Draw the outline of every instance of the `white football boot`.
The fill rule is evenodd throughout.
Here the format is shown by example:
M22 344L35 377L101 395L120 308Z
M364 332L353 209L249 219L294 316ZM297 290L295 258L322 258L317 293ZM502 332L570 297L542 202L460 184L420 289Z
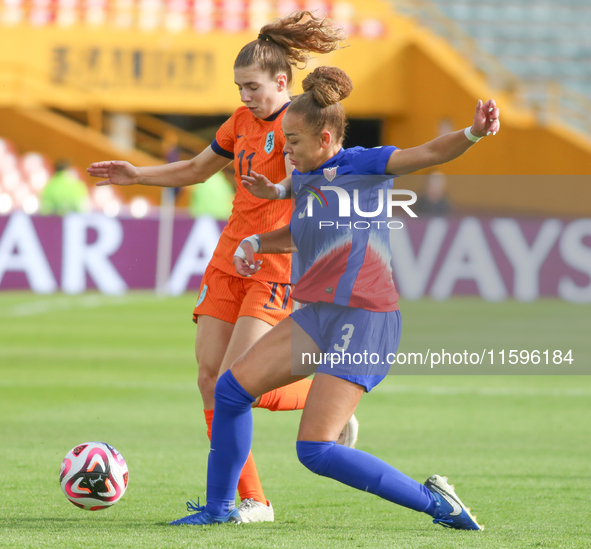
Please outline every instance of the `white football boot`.
M251 498L247 498L241 502L238 508L239 513L243 523L260 522L274 522L274 513L272 505L268 500L266 505Z
M354 448L358 439L359 427L359 423L354 414L351 417L343 429L336 442L338 444L346 446L352 448Z

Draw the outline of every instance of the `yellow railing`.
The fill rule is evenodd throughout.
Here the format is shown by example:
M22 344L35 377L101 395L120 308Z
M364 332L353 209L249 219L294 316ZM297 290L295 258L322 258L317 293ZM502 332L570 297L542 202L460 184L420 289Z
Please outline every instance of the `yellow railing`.
M136 143L144 150L148 151L153 151L152 155L164 157L173 147L177 150L181 159L193 157L205 149L210 143L188 132L184 131L153 116L145 114L136 114L134 117L136 125Z
M3 84L0 93L0 106L4 95L6 105L22 107L53 107L53 111L73 121L102 133L106 126L104 121L105 112L99 105L95 90L85 87L73 79L60 83L59 87L52 83L49 74L30 66L4 63L0 65L0 80ZM182 158L190 158L200 152L210 144L202 139L148 114L136 114L134 118L136 131L136 144L137 148L157 158L166 159L166 154L175 147ZM61 97L61 102L49 100L52 96Z

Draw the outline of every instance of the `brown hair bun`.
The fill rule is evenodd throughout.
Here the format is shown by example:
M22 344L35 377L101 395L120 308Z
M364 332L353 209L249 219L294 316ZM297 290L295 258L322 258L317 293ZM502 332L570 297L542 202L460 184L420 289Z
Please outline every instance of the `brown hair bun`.
M311 73L307 75L302 84L304 92L310 92L320 107L324 108L336 104L349 96L353 88L352 82L348 75L343 71L336 67L321 66L317 68Z

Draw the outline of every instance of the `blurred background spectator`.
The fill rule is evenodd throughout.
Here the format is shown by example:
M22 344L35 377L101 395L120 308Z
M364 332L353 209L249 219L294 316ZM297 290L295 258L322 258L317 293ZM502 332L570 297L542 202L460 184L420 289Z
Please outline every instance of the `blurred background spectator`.
M232 202L235 194L235 190L224 170L217 173L204 183L190 187L191 198L190 199L190 212L193 217L198 217L204 215L208 215L213 217L218 220L227 221L232 211Z
M416 213L431 216L444 216L450 214L450 205L449 200L446 195L446 177L441 171L434 171L428 174L423 194L419 196L416 203L413 208Z
M51 176L41 194L41 213L44 215L64 215L71 212L81 212L89 209L89 199L88 190L86 184L78 179L75 171L71 169L71 165L69 161L65 160L60 160L55 164L53 177Z

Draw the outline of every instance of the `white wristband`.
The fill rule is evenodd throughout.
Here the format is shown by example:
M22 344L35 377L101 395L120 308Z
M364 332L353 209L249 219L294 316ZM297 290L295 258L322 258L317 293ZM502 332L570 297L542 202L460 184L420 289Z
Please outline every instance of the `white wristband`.
M467 139L475 143L482 139L482 137L475 136L471 131L471 127L467 127L466 129L465 127L464 133Z
M275 188L279 191L278 199L284 199L286 196L286 190L284 186L280 184L275 184Z
M250 242L253 247L254 253L258 253L260 250L260 239L258 234L254 234L244 239L243 240L242 242L246 241Z
M238 256L241 260L246 260L246 255L244 251L241 246L243 242L249 242L253 247L254 254L260 251L260 237L256 234L246 238L242 240L240 244L234 253L234 256Z
M239 245L235 251L234 253L234 257L238 257L244 261L246 261L246 255L244 251L240 245Z

